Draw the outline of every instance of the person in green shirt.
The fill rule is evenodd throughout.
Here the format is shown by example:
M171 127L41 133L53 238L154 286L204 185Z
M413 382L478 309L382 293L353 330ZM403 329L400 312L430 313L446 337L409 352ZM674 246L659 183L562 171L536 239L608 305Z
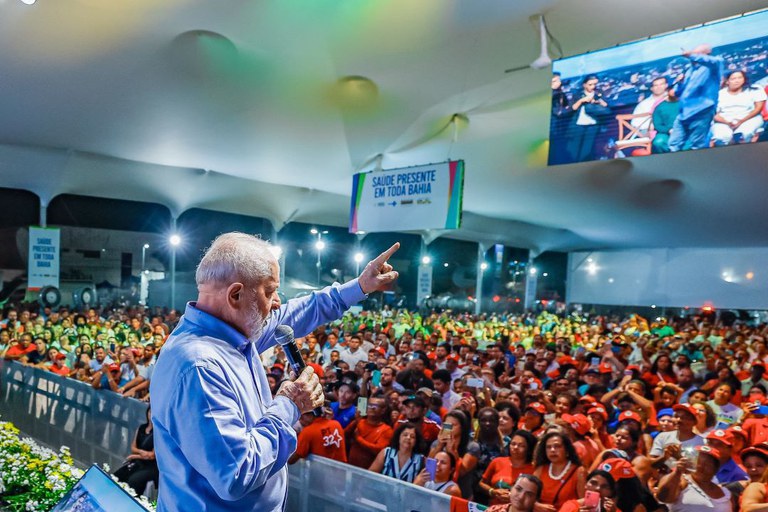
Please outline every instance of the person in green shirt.
M680 107L678 101L671 101L668 99L657 105L652 114L653 124L654 130L657 132L652 142L652 146L651 150L653 154L670 152L669 145L669 140L674 122L678 115Z

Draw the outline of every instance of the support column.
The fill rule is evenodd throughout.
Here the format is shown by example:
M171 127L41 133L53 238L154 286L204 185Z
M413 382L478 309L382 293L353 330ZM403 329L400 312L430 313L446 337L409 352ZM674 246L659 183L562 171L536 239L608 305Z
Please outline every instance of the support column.
M47 227L47 204L44 204L42 200L41 200L40 204L39 221L39 226L42 227Z
M176 290L176 253L177 247L172 242L170 245L171 249L170 272L170 308L175 310ZM173 216L171 218L171 236L177 235L177 217Z
M483 282L484 273L487 268L487 264L485 261L485 254L487 250L486 244L480 241L478 244L477 260L476 275L476 289L475 293L476 297L475 307L474 311L476 315L480 315L482 310Z
M431 259L427 252L428 245L426 240L426 236L422 233L421 240L421 248L419 258L419 262L417 278L417 307L421 307L423 299L432 295L432 268Z
M525 285L525 298L524 305L525 309L532 309L535 303L537 287L538 271L534 265L534 259L535 257L533 252L529 250L529 258L525 274L526 278Z

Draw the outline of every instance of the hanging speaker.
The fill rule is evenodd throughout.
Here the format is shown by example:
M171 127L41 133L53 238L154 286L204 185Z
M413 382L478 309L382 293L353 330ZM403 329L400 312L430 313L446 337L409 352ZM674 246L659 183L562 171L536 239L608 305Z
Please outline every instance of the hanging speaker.
M61 294L58 288L51 286L46 286L41 289L38 299L38 302L44 307L54 308L60 304L61 300Z
M96 302L96 295L93 289L89 287L84 287L78 289L73 292L73 301L76 306L90 306Z

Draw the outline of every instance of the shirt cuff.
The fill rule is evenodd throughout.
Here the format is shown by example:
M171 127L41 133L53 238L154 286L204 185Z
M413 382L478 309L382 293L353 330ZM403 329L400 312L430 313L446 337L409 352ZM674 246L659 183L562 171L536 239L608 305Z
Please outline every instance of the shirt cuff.
M357 278L356 278L338 286L338 291L343 301L347 307L349 307L358 303L367 298L367 295L362 291Z
M289 425L294 425L298 420L301 414L294 402L284 396L280 395L273 400L268 409L270 413L272 413L285 421Z

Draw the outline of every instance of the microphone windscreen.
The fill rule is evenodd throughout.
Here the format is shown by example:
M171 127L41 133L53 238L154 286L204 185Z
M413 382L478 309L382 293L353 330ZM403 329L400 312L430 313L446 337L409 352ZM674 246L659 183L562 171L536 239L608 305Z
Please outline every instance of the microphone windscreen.
M290 326L286 325L278 325L275 330L275 339L277 343L283 346L294 341L294 331Z

